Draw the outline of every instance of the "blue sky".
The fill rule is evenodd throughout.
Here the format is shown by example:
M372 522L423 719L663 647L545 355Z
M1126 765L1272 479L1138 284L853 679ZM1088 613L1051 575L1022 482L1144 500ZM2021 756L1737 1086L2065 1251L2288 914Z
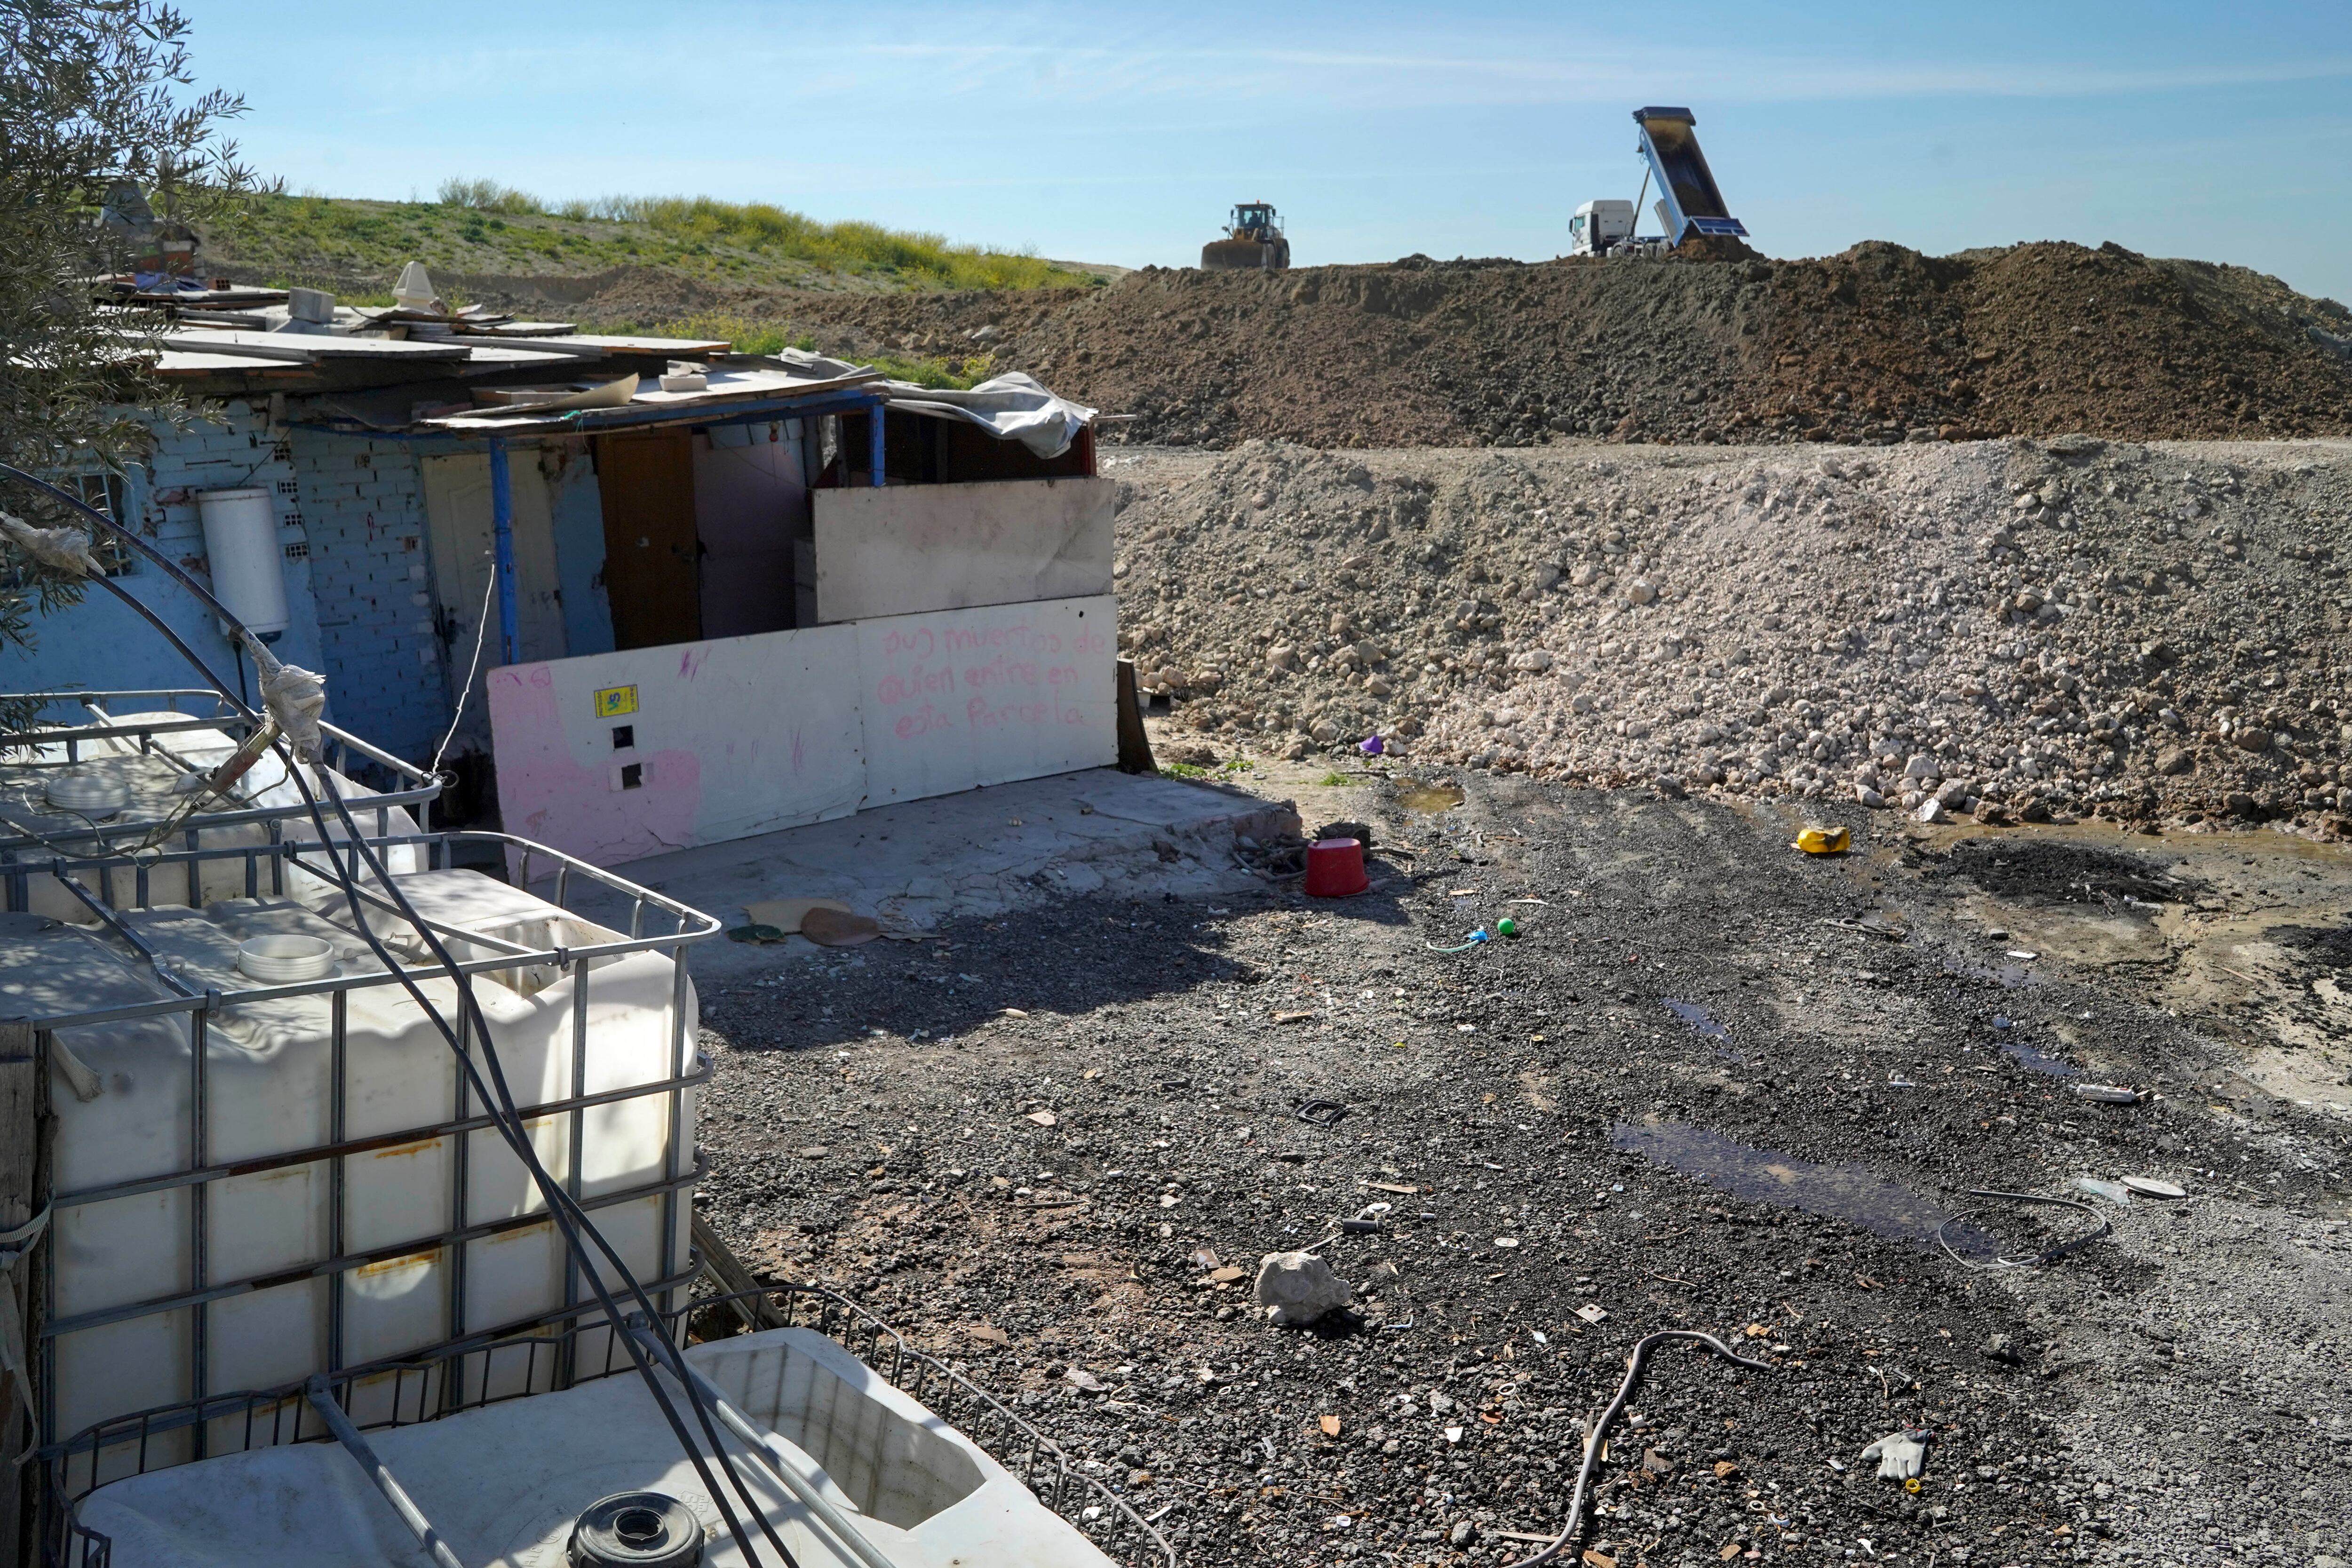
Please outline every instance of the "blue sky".
M1872 237L1936 252L2062 237L2252 266L2307 291L2352 301L2352 29L2336 4L1935 5L808 5L679 0L318 5L315 0L186 0L204 79L245 92L253 110L237 133L252 161L299 191L426 200L446 175L491 176L545 197L661 193L769 200L827 219L858 217L1048 256L1135 265L1187 263L1235 199L1267 198L1283 209L1297 264L1383 260L1412 253L1544 258L1562 252L1575 204L1638 189L1630 110L1646 103L1687 104L1729 205L1767 254L1819 256Z

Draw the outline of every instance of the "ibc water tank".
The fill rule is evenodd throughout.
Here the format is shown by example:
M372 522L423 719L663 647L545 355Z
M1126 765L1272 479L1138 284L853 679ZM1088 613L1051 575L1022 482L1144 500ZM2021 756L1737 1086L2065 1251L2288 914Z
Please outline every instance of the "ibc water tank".
M215 597L250 631L271 642L291 624L275 519L268 489L256 487L202 491L199 501Z

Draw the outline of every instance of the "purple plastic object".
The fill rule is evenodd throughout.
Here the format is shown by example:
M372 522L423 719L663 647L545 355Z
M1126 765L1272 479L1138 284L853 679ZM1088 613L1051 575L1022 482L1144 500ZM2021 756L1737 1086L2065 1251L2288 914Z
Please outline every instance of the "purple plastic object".
M1381 736L1374 733L1360 742L1360 751L1366 755L1380 755L1385 752L1385 743Z

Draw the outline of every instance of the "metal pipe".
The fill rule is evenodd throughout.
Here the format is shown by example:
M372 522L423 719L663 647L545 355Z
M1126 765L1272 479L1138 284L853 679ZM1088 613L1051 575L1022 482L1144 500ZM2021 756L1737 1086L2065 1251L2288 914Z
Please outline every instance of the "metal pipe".
M872 408L869 426L869 462L872 487L882 488L886 485L886 444L885 436L886 405L877 398Z
M508 451L503 440L493 437L488 445L502 663L511 665L518 661L518 616L512 526L512 499Z
M438 1568L466 1568L331 1396L323 1376L313 1375L306 1384L307 1397L336 1439L365 1474Z
M728 1429L759 1455L767 1468L868 1568L897 1568L822 1492L790 1458L779 1435L759 1428L666 1339L654 1333L641 1314L633 1314L627 1325L628 1334L683 1382L689 1383L701 1400Z

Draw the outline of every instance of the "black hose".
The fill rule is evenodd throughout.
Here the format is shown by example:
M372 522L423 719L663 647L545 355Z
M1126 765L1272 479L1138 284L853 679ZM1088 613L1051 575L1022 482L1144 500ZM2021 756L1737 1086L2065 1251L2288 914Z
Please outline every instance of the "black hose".
M635 1366L746 1557L758 1568L759 1558L640 1345L617 1327L623 1317L581 1237L587 1234L648 1319L657 1313L634 1273L541 1162L507 1083L487 1022L474 995L472 983L389 875L331 783L331 771L318 767L320 784L349 834L354 857L367 864L396 908L454 980L464 1012L481 1043L495 1096L446 1018L376 936L300 763L289 747L273 743L300 794L361 936L439 1032L500 1133L548 1202L550 1220L577 1261L611 1328L627 1345ZM0 463L0 475L31 485L81 513L163 570L245 640L251 635L209 592L124 526L80 500L12 466ZM787 1568L798 1565L727 1453L708 1409L673 1347L673 1367L722 1470ZM226 685L155 611L111 579L96 580L156 629L246 721L258 725L268 721L241 698L232 698Z
M1600 1459L1609 1432L1643 1378L1650 1354L1666 1341L1680 1339L1698 1342L1738 1366L1759 1371L1772 1371L1769 1363L1740 1357L1717 1337L1700 1331L1668 1330L1652 1333L1636 1342L1629 1361L1626 1374L1613 1400L1600 1415L1588 1435L1582 1463L1579 1470L1565 1522L1559 1535L1544 1549L1513 1564L1508 1568L1537 1568L1550 1562L1570 1546L1579 1528L1591 1479Z

